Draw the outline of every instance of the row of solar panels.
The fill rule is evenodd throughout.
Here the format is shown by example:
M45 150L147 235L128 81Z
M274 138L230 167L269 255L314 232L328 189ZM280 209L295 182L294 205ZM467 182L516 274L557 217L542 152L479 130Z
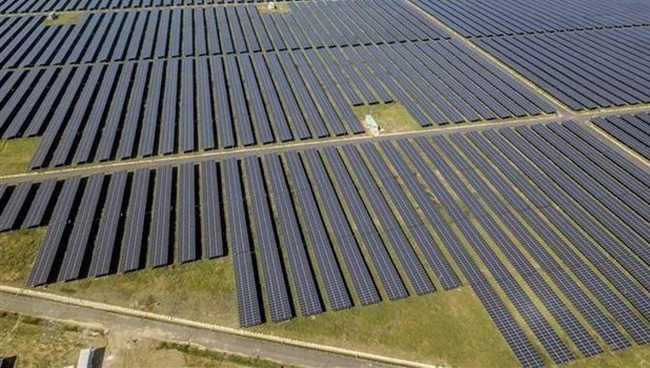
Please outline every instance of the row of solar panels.
M638 113L633 115L623 115L619 117L597 118L593 120L593 123L614 138L646 159L650 161L650 114L646 113Z
M650 42L650 27L619 29L533 35L478 39L473 42L486 50L574 110L593 109L604 107L622 106L650 102L650 67L648 63L647 46Z
M232 253L241 325L246 326L359 305L429 293L439 285L446 290L462 285L457 269L473 289L521 363L527 367L544 365L538 342L555 364L564 362L581 357L650 342L650 276L647 271L650 260L650 189L650 174L623 157L581 125L569 122L370 144L270 155L202 164L198 180L195 167L189 164L175 170L180 179L176 200L169 200L165 168L113 174L108 184L103 176L69 179L57 186L62 188L41 206L29 206L28 198L55 184L10 188L0 200L4 208L0 222L15 228L28 225L33 211L54 206L49 226L29 283L36 284L77 276L77 268L94 270L98 264L113 264L113 271L138 269L159 245L148 238L158 218L167 218L157 210L159 201L199 206L199 212L192 220L189 207L175 212L177 226L195 223L194 239L210 249L205 230L218 223L226 230L209 239L228 239L221 247ZM177 245L180 261L198 259L200 248ZM178 229L177 242L186 237ZM526 323L520 326L513 312ZM528 328L536 340L526 337Z
M356 2L308 2L292 4L290 12L261 14L254 5L201 8L176 8L168 10L90 13L84 16L79 24L56 27L43 25L42 16L11 17L0 24L0 44L5 45L0 51L0 67L7 68L165 58L170 58L239 53L364 45L447 38L446 34L430 22L426 17L404 1L390 1L372 0L363 4ZM376 22L382 23L378 28Z
M510 0L502 0L486 2L481 0L472 0L459 2L449 1L413 0L414 3L465 37L482 37L579 30L650 25L650 4L644 1L612 0L574 0L570 1L558 0L543 1L529 0L520 1Z
M154 170L142 169L133 173L121 172L110 175L99 174L84 178L77 177L58 182L54 180L37 183L26 182L10 188L3 186L0 190L5 192L2 202L4 209L0 217L0 231L49 225L28 283L33 286L56 281L67 281L167 265L223 256L226 252L220 211L222 200L219 190L220 185L215 164L209 163L201 166L200 183L196 165L188 164L175 168L167 166Z
M577 358L574 353L537 308L536 304L524 291L493 249L497 246L584 357L603 353L603 348L569 308L574 306L613 351L630 346L630 342L605 316L571 277L571 273L551 256L551 249L608 310L638 344L650 342L650 330L645 323L650 315L647 292L650 288L645 268L650 262L647 252L648 192L644 184L648 174L628 163L622 167L630 172L610 168L618 158L578 125L570 123L502 131L468 135L469 140L458 135L449 138L420 139L415 142L399 141L400 154L391 143L380 143L381 150L364 144L359 150L348 146L338 150L309 151L302 154L302 169L311 172L316 198L328 198L321 204L336 238L331 238L342 252L352 244L359 243L376 270L349 276L356 280L376 273L374 285L382 285L388 299L399 299L408 295L405 279L416 290L427 290L427 282L419 283L418 268L410 263L408 241L401 242L401 236L412 230L407 221L397 226L388 202L414 205L391 196L388 186L399 185L386 165L390 162L424 214L472 286L480 290L481 298L510 342L522 337L511 317L502 319L505 310L476 264L461 246L446 217L450 217L553 360L557 364ZM264 244L251 248L250 238L274 239L273 232L266 228L273 221L264 198L277 196L254 184L261 179L257 165L246 162L241 170L246 173L246 196L250 199L254 230L248 236L243 231L238 244L246 244L236 256L254 265L255 257L246 255L254 251L258 253L270 319L276 321L291 316L290 292L285 288L289 281L281 281L281 257ZM265 317L260 300L239 307L254 306L243 310L242 325L261 323ZM237 284L248 285L240 290L240 301L255 300L251 288L257 278L254 269L248 267ZM542 364L542 360L529 343L512 346L525 365ZM580 257L581 253L620 290L634 308L625 308L623 300L598 277ZM532 255L561 291L557 294L520 248ZM372 282L367 282L362 296L369 304L381 298ZM531 159L537 166L525 163L523 171L538 187L533 187L510 164ZM460 204L432 172L434 166L460 199ZM236 198L244 196L234 180L227 191ZM245 208L232 207L229 216L244 219ZM513 184L529 195L533 203L529 204L518 195ZM604 195L592 175L607 179L602 186L610 192ZM562 163L563 177L554 166L561 154L569 164ZM432 193L447 215L439 213L427 193ZM232 161L227 176L239 178L236 163ZM578 240L576 253L560 236ZM487 160L488 156L512 182L507 182ZM576 206L560 212L542 193L561 206ZM493 216L498 216L514 235L508 235ZM543 243L527 227L533 226ZM496 186L501 194L492 193L491 185ZM594 252L594 244L602 245L602 250ZM449 162L442 158L441 152L449 154ZM588 221L589 212L598 222ZM464 179L458 176L456 169L461 169ZM548 190L554 181L559 187ZM612 156L602 159L596 153ZM602 226L615 235L608 236ZM386 191L379 190L379 180ZM570 204L571 198L581 205ZM299 186L293 192L306 190ZM271 240L272 250L278 246ZM424 182L430 191L421 187ZM572 304L565 304L563 296Z
M324 64L315 53L295 53L263 54L133 63L22 71L7 75L5 87L14 86L3 109L0 131L5 138L43 135L31 163L32 168L164 154L278 142L361 133L363 129L346 101L328 75Z
M539 97L455 40L370 47L340 48L275 53L147 62L131 62L122 64L36 69L0 73L0 98L4 104L0 114L0 132L3 138L43 136L31 163L32 168L202 150L361 133L363 129L349 106L399 101L421 126L520 117L554 112L553 108Z
M268 0L98 0L47 0L35 2L18 2L10 0L0 0L0 13L35 13L55 11L75 11L94 10L117 9L164 7L199 6L207 5L255 3L268 3ZM293 2L297 0L275 0L276 3Z

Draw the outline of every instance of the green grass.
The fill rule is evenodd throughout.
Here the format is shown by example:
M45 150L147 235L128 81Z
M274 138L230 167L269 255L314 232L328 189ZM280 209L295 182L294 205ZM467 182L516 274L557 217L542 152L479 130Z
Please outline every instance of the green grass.
M38 229L19 230L8 232L0 233L0 282L6 285L19 286L24 286L31 269L45 232L45 228L36 228Z
M215 260L203 260L188 264L152 269L150 268L136 272L82 280L74 282L53 284L46 288L55 293L157 313L233 327L238 326L238 318L231 261L230 256Z
M258 332L429 363L459 367L508 367L518 365L512 353L471 289L466 287L458 290L437 292L433 294L335 312L327 312L313 317L300 317L278 324L271 323L250 329ZM205 260L183 265L173 266L74 282L54 284L39 290L221 325L236 327L238 318L230 257L215 260ZM23 230L0 234L0 248L4 254L0 261L0 279L3 284L24 284L44 232L43 228ZM645 367L650 360L650 347L644 346L574 362L568 366ZM252 365L268 367L265 362L240 362L229 358L228 362L222 362L202 355L219 354L188 347L191 353L175 357L187 366L207 367ZM0 339L11 330L5 325L0 327ZM56 356L67 356L64 350L57 350Z
M306 318L296 318L287 322L254 327L255 331L347 348L360 350L403 359L412 359L429 363L469 367L498 367L515 366L517 362L503 339L478 300L470 288L464 288L459 290L441 292L419 297L413 297L393 302L385 302L375 305L328 313Z
M0 140L0 176L20 173L29 172L29 163L32 156L35 152L40 138L19 138L21 139L4 140Z
M375 120L383 131L385 133L408 132L422 129L421 127L400 103L391 103L387 104L364 105L353 107L352 109L355 115L362 122L365 120L365 115L372 115Z
M106 344L106 340L102 333L56 322L7 313L0 313L0 356L17 356L16 367L61 367L75 364L80 350L85 348L102 346Z
M278 324L271 323L250 329L263 333L435 364L459 367L506 367L518 365L512 353L471 289L466 287L458 290L437 292L433 294L335 312L328 312L312 317L300 317ZM193 263L73 282L56 284L40 289L49 292L220 325L236 327L238 320L230 256L215 260L204 260ZM0 283L22 287L28 275L46 229L19 230L0 234ZM574 362L568 366L637 367L650 366L650 347L644 346ZM228 358L224 361L209 352L180 344L188 351L174 357L186 366L210 367L217 366L270 366L265 362L246 362ZM61 348L53 353L50 362L57 363L66 359L68 350ZM12 330L6 324L0 328L0 339ZM21 324L38 324L23 317ZM55 348L43 347L47 352Z
M45 26L50 26L73 25L77 25L82 18L84 14L83 12L57 12L56 15L57 15L56 19L50 20L45 17L42 24Z
M645 368L650 367L650 345L645 345L643 346L637 346L617 352L608 352L586 359L581 359L561 366L561 367L574 368L626 368L630 367L639 368Z

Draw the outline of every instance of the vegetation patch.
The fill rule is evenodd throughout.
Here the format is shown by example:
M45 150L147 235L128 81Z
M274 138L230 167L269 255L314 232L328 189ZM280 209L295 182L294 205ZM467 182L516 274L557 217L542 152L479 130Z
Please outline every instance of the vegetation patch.
M291 11L289 4L283 3L277 3L276 1L275 5L275 9L269 9L268 4L269 3L265 3L257 5L257 7L258 11L262 14L270 14L283 13L287 13Z
M46 26L53 26L72 25L77 25L82 18L84 14L83 12L56 12L54 18L50 19L46 16L42 24Z
M57 322L48 320L7 313L1 313L0 318L0 356L17 356L16 366L23 367L61 367L75 364L80 350L85 348L102 346L106 345L106 339L101 332L72 326Z
M442 291L427 295L335 312L330 312L307 318L298 318L279 324L271 324L255 327L254 331L374 353L382 355L425 362L430 364L469 367L496 367L517 366L517 361L472 290L468 287L451 291Z
M8 175L29 172L29 163L36 150L40 138L36 137L32 138L23 138L7 140L0 140L0 175Z
M238 316L231 256L213 260L203 260L187 264L156 268L149 268L135 272L81 280L73 282L52 284L44 288L55 293L156 313L232 327L238 327Z
M35 259L46 231L44 227L34 229L26 229L0 233L0 282L6 285L20 286L24 286L31 271Z
M384 133L392 133L414 131L423 129L408 112L401 103L392 102L394 103L383 104L365 105L357 106L352 108L359 121L363 123L367 115L371 115L377 123Z

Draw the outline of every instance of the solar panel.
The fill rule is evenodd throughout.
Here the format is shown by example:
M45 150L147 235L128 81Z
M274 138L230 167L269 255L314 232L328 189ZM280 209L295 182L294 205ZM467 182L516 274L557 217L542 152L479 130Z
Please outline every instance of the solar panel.
M135 65L134 63L127 63L122 66L116 89L112 97L112 102L109 109L105 124L101 132L101 137L95 159L101 161L109 160L113 154L113 150L116 144L115 139L125 107L125 102L128 101L131 81Z
M55 179L50 179L39 184L38 189L32 201L29 209L23 221L22 227L25 228L37 227L43 224L43 220L49 205L52 200L52 195L56 186L57 182ZM1 197L1 190L0 192L0 199Z
M233 129L233 121L229 99L229 94L223 64L223 59L218 57L211 58L212 75L214 79L214 84L213 89L217 99L217 132L219 147L228 148L235 146L235 139Z
M385 198L379 189L361 156L358 151L350 146L344 146L343 151L347 159L350 163L349 169L357 176L359 182L364 183L363 187L361 188L369 202L370 206L374 211L375 217L381 224L381 228L386 235L387 242L385 244L395 252L412 286L418 295L422 295L434 292L435 288L431 282L421 263L406 237L402 231L401 227L387 203Z
M309 247L315 255L318 270L323 281L323 287L326 292L330 307L335 310L352 307L352 302L346 288L342 273L331 244L309 182L297 152L292 152L285 155L287 168L289 173L288 178L291 182L295 203L301 214L299 218L304 221L305 236Z
M221 196L220 192L221 188L217 171L217 165L213 162L206 162L201 165L201 205L202 203L201 215L203 232L202 238L204 246L204 253L207 258L213 258L225 255L225 246L222 231L221 202Z
M26 205L25 201L32 187L32 182L24 182L15 186L8 201L4 204L3 209L0 213L0 232L15 229L21 225L16 223L16 222L19 215ZM2 198L2 193L0 193L0 198Z
M75 204L76 192L82 180L78 177L74 177L64 181L62 190L54 209L50 223L44 237L33 267L27 281L27 286L36 286L45 284L49 281L54 267L59 266L54 264L57 254L65 250L65 244L61 243L65 236L68 225L69 218Z
M137 132L142 126L143 115L144 110L142 106L144 104L149 72L150 63L138 63L135 73L133 89L129 99L129 107L124 121L117 153L117 157L123 159L133 157L135 152L134 148L135 140L137 136Z
M271 198L275 209L274 213L277 220L279 237L288 258L289 269L300 307L301 315L306 316L323 312L318 289L309 257L307 253L289 191L280 159L278 155L269 155L265 157L264 164L265 171L270 183Z
M264 107L263 97L255 75L249 55L243 55L239 57L240 68L243 74L243 87L248 98L248 104L251 115L251 121L259 141L264 144L270 143L275 141L268 117L268 115Z
M595 223L586 217L584 212L577 207L579 206L569 204L564 194L555 187L542 179L534 168L529 164L519 161L519 166L529 178L533 180L545 194L558 203L564 203L562 210L600 244L606 246L614 242L607 239L608 235L602 232ZM646 305L638 299L639 288L632 284L615 269L608 258L603 256L599 252L587 251L584 255L591 259L592 263L599 265L599 270L620 290L637 309L642 310L646 309ZM494 132L486 132L485 135L491 141L496 142L500 150L509 154L513 153L512 149L505 145L505 141ZM518 143L520 138L513 136L508 139L514 143ZM625 258L618 261L627 261ZM580 241L575 244L582 244ZM587 244L592 242L587 240Z
M380 238L369 214L359 195L358 190L354 185L340 157L336 151L332 149L325 149L324 152L331 166L332 171L340 189L340 194L345 198L352 218L361 236L361 238L370 256L386 292L391 300L394 300L407 297L408 293L386 249L385 245Z
M238 162L234 159L228 159L222 162L222 168L225 186L224 191L225 195L228 200L225 205L230 223L228 230L228 244L232 245L233 267L237 292L237 298L240 326L244 327L256 325L262 323L262 311L260 307L261 302L259 298L260 289L256 281L253 249L251 248L247 227Z
M276 139L282 142L293 140L293 137L286 118L276 90L271 79L265 60L262 54L254 54L252 57L252 64L255 69L255 71L260 92L263 97L267 107L267 113L272 121L276 136Z
M104 174L97 174L89 177L86 183L83 196L82 196L65 253L64 253L58 277L58 281L66 281L79 279L85 266L84 262L92 252L93 239L91 237L92 228L97 214L101 212L99 205L104 179Z
M159 154L169 154L174 152L176 140L176 127L178 119L178 84L180 63L178 59L172 59L167 61L165 73L166 74L165 83L165 92L162 107L162 112L159 139L159 146L158 150Z
M130 197L126 215L124 237L122 241L119 271L124 272L134 271L140 268L144 263L143 259L146 258L147 236L144 232L144 222L147 210L147 203L151 170L147 169L140 169L133 173L133 178Z
M263 277L271 320L276 322L288 319L293 316L287 282L284 276L284 268L282 260L282 251L276 240L276 232L268 203L264 180L257 158L249 157L245 159L247 197L253 224L252 228Z
M69 162L73 145L83 123L83 120L90 108L91 99L96 89L98 89L100 80L105 67L100 65L91 69L89 77L85 82L79 98L75 104L75 107L70 117L66 122L58 142L53 150L53 157L50 165L61 166Z
M154 193L152 209L150 249L148 259L150 267L158 267L167 265L173 262L173 250L172 246L174 238L174 230L172 226L173 207L172 206L172 189L174 185L174 169L170 166L162 166L156 170Z
M51 118L43 135L38 145L37 149L30 162L30 167L33 169L44 167L49 156L53 145L57 139L64 120L68 111L71 107L76 96L80 91L82 82L90 67L86 66L82 66L76 69L70 81L66 88L76 93L65 93L58 102L56 110Z
M179 171L179 185L177 194L178 202L178 217L177 221L178 247L178 258L179 262L184 263L198 259L201 254L197 254L197 240L196 235L198 230L196 216L197 209L195 197L196 195L195 172L194 164L188 163L180 166Z
M378 175L381 183L397 208L403 225L408 228L411 235L416 241L418 246L425 256L430 266L445 289L446 290L458 287L462 284L443 255L438 248L415 211L409 200L393 176L378 156L379 153L368 145L362 145L362 148L372 167Z
M183 153L190 152L195 150L195 126L196 122L195 87L194 59L183 59L182 64L182 72L181 74L182 80L180 126L181 136L181 146L180 148Z
M254 144L256 140L255 139L245 97L241 78L236 57L234 56L226 56L225 61L231 103L233 107L233 115L237 131L236 131L238 140L240 144L245 146Z
M91 160L91 152L98 133L104 121L106 110L110 100L110 96L114 86L117 82L117 73L120 66L112 64L107 67L103 77L103 81L97 93L96 100L89 114L89 117L84 127L76 149L72 161L78 163L85 163Z
M326 198L329 200L321 200L326 212L337 245L341 252L346 268L349 273L358 298L362 305L377 303L381 300L363 255L356 241L330 180L326 172L321 158L315 150L310 150L305 152L305 159L308 164L312 174L312 182L318 183L317 189L320 198Z

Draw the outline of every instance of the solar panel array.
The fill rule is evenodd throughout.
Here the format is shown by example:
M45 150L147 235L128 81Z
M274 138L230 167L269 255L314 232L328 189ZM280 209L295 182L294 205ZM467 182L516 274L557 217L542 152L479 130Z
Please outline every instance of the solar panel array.
M184 58L211 55L240 54L302 49L340 47L376 44L390 44L398 42L435 40L450 37L427 20L425 16L403 1L390 1L373 0L363 3L348 1L329 3L320 1L294 3L289 12L261 13L255 5L204 7L192 8L186 7L161 10L107 11L84 14L78 24L55 27L42 26L43 16L12 17L3 22L0 37L5 46L0 52L0 67L9 68L175 58ZM375 28L373 20L386 22L387 27Z
M574 0L570 1L554 0L543 1L527 0L522 1L500 0L487 2L480 0L472 0L459 2L449 1L411 0L416 4L465 37L483 37L537 33L599 29L650 25L650 4L643 1L615 0Z
M610 136L638 154L646 159L650 160L650 114L646 113L632 114L602 118L596 118L592 120L595 125Z
M257 145L358 134L365 132L351 107L400 102L420 126L527 117L553 113L555 108L461 43L454 40L423 13L405 1L372 0L372 4L353 1L291 3L288 11L262 12L254 5L180 7L118 11L106 9L84 14L77 25L45 26L43 15L17 15L0 19L0 122L0 138L42 137L30 165L32 169ZM82 8L92 4L84 2L65 2L65 6Z
M31 104L4 104L0 127L4 138L43 136L30 165L33 169L55 166L222 148L228 148L361 133L363 129L349 106L400 101L420 125L512 118L553 112L549 105L477 57L466 47L455 41L390 46L333 49L328 52L303 51L248 55L176 60L59 68L55 74L35 69L10 74L5 81L7 87L16 86L11 98L17 101L43 100L35 110ZM373 65L382 67L384 72L368 69L368 60L377 61ZM35 76L33 89L19 82ZM329 73L335 73L337 84L329 79ZM437 104L430 104L428 98L436 99ZM375 81L368 86L362 80ZM468 57L459 59L458 53Z
M476 0L462 2L415 0L414 3L458 32L573 110L582 110L641 104L650 102L647 46L650 41L650 5L645 2L621 0L615 1L594 1L576 0L568 2L555 0L542 2L501 0L488 3Z
M650 114L638 113L592 119L592 124L562 122L487 129L480 126L459 133L360 141L331 141L321 148L238 153L216 161L203 157L174 166L163 163L144 168L41 181L32 177L16 184L0 184L0 232L48 226L26 284L36 286L228 256L232 261L240 326L246 327L470 286L520 363L528 367L558 364L650 342L650 173L641 161L650 159ZM546 99L476 51L475 44L574 111L650 103L647 46L650 34L650 6L640 1L452 1L404 0L287 1L279 11L269 12L255 0L51 0L27 2L0 0L0 50L0 139L41 137L29 167L35 169L180 153L241 148L365 133L352 107L399 102L421 127L547 116L556 110ZM77 25L45 26L45 11L82 11ZM455 39L428 16L436 18L469 41ZM621 145L630 150L626 156L616 151Z
M104 0L95 2L83 0L79 1L75 0L47 0L35 3L18 3L8 0L2 0L0 3L0 13L34 13L54 11L70 11L93 10L142 8L174 7L183 6L197 6L227 4L258 3L266 3L268 0L130 0ZM298 0L278 0L277 3L287 3L296 1ZM301 2L307 0L300 0Z
M573 121L416 138L267 155L154 169L70 179L58 184L52 199L43 199L54 211L28 284L36 285L187 261L228 253L232 255L241 325L246 326L402 298L466 285L470 285L521 363L527 366L542 366L544 353L556 364L650 341L649 223L650 174L613 150L590 129ZM0 220L14 230L33 208L25 198L37 196L53 184L46 183L9 186L0 199L5 205ZM183 246L184 238L193 239L199 247ZM101 241L111 234L115 246ZM173 236L167 241L151 231ZM169 189L177 181L178 192ZM177 242L177 252L169 248ZM538 342L545 353L534 347ZM516 315L526 323L519 325Z
M473 42L494 55L559 100L574 110L594 109L604 107L624 106L650 102L650 77L647 69L648 57L644 50L650 41L650 28L645 27L579 32L573 32L478 39Z

